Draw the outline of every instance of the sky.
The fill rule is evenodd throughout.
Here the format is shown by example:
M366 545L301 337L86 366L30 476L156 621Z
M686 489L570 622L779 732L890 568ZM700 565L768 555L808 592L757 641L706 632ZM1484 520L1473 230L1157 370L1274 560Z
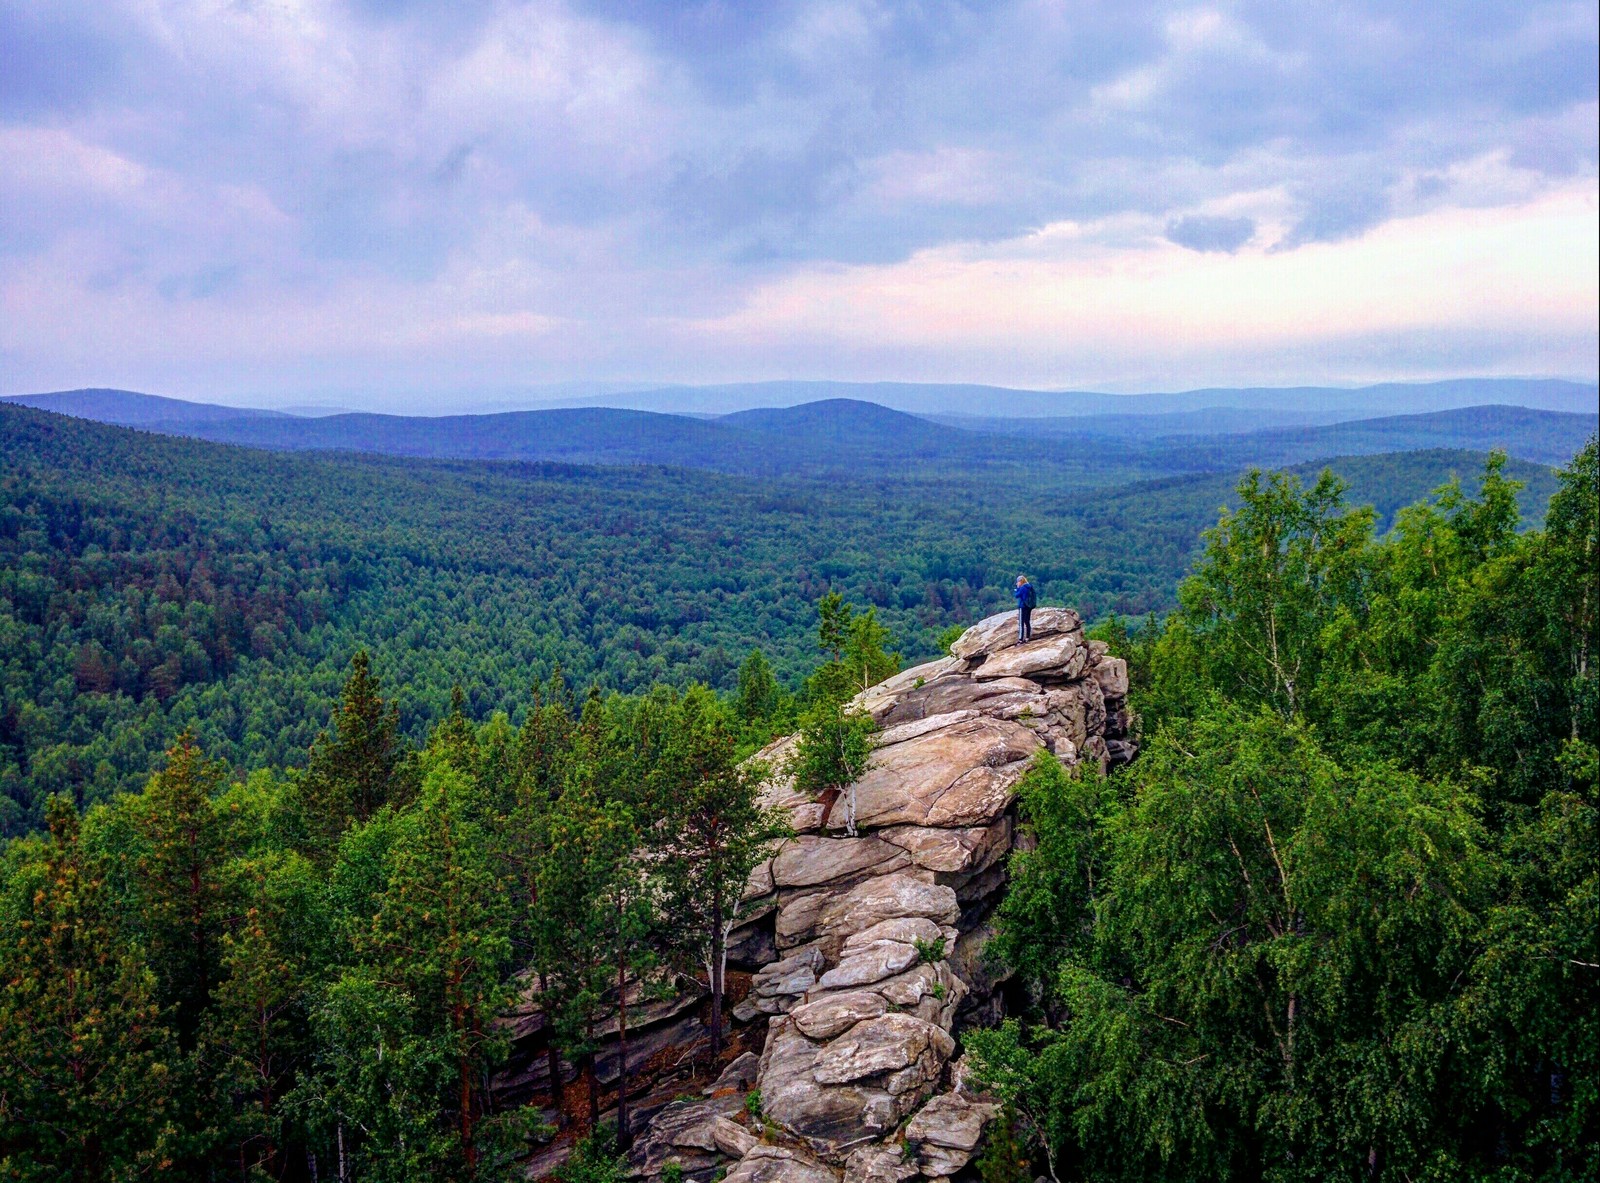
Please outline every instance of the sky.
M1202 4L595 0L0 0L0 393L110 385L202 400L440 408L555 384L734 382L781 378L977 382L1045 389L1151 390L1500 375L1594 378L1600 365L1599 7L1585 3L1297 2Z

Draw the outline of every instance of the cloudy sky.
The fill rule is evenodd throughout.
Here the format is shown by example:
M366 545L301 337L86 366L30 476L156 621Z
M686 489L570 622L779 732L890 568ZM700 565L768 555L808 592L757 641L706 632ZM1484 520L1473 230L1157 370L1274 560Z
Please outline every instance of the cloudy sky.
M1494 374L1594 377L1598 360L1597 5L1529 2L979 3L426 0L0 0L0 390L15 392L98 384L195 397L410 406L572 381L707 382L775 378L900 379L1129 390Z

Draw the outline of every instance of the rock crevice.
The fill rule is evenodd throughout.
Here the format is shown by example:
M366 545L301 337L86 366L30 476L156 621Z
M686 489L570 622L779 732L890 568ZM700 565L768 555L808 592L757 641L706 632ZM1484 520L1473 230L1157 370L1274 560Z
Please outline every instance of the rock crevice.
M988 618L957 639L949 657L900 673L856 697L853 705L880 724L872 764L855 785L855 835L794 787L782 770L796 738L786 736L758 755L777 771L764 789L767 804L787 811L795 833L752 877L746 896L747 921L731 942L753 973L751 991L735 1010L736 1022L768 1025L754 1081L761 1114L732 1121L726 1099L672 1105L657 1118L635 1152L635 1170L648 1178L674 1159L699 1180L720 1165L735 1179L828 1181L944 1179L967 1168L996 1107L967 1090L952 1067L963 1025L993 1023L1004 1009L999 986L981 955L1015 835L1015 788L1035 754L1047 749L1068 765L1086 764L1099 775L1137 753L1126 731L1127 664L1084 636L1079 616L1070 610L1043 608L1033 615L1034 640L1018 645L1012 612Z

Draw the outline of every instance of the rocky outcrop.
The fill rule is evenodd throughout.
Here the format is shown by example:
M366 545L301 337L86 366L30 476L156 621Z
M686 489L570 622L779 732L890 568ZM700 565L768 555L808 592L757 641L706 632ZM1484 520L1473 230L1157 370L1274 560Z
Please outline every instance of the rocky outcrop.
M948 657L905 671L861 693L853 704L880 724L871 766L853 787L853 833L847 832L846 811L803 796L782 771L794 737L778 740L759 756L777 771L764 790L768 804L786 810L796 833L750 879L745 926L733 936L734 959L754 977L735 1019L768 1027L756 1075L760 1116L714 1099L669 1107L656 1120L633 1158L636 1173L652 1178L674 1156L697 1179L714 1162L726 1167L729 1181L794 1179L799 1183L902 1183L917 1176L940 1180L968 1168L996 1106L966 1089L950 1068L963 1024L992 1022L1001 1012L1000 986L981 956L1015 833L1015 786L1040 750L1101 774L1136 754L1127 732L1127 665L1085 638L1076 612L1042 607L1033 614L1033 640L1018 645L1012 612L985 619L955 642Z

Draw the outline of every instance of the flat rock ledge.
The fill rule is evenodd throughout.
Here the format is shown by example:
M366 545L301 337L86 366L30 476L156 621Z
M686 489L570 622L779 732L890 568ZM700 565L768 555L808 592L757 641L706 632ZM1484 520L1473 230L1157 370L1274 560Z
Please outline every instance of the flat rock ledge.
M655 1118L630 1160L634 1176L653 1179L673 1160L697 1183L706 1183L719 1168L731 1183L899 1183L918 1178L944 1181L969 1169L998 1106L968 1088L957 1054L962 1026L996 1022L1001 1015L1000 985L980 954L1005 884L1004 864L1016 834L1015 787L1036 754L1048 750L1064 763L1102 774L1137 755L1129 733L1127 664L1084 636L1080 618L1069 609L1040 608L1033 615L1033 640L1017 643L1014 612L990 617L962 634L946 658L902 672L857 696L852 704L880 725L871 766L853 786L853 835L841 804L829 808L799 793L781 770L795 738L779 740L757 755L777 771L763 789L767 804L786 810L796 833L752 874L745 898L747 921L731 940L752 970L751 990L735 1010L736 1022L768 1025L758 1064L742 1071L759 1092L759 1112L738 1092L670 1105Z

